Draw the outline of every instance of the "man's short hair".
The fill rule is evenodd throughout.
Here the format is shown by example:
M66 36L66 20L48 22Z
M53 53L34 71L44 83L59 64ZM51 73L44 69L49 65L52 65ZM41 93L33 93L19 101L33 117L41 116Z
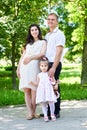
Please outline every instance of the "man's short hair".
M54 15L56 18L58 22L58 18L59 18L57 14L55 13L51 13L47 16Z

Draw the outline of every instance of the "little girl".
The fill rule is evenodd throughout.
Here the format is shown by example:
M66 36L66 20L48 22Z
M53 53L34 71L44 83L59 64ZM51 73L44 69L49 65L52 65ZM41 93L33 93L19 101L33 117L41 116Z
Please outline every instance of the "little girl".
M42 109L44 116L44 121L46 121L46 123L49 119L47 115L47 108L49 103L49 105L51 114L51 118L53 122L54 120L55 122L56 118L54 114L55 107L54 103L56 102L56 96L54 92L52 84L49 76L48 75L48 71L49 63L47 58L45 57L44 56L41 60L39 66L40 64L40 68L41 72L37 75L37 82L35 83L31 81L30 84L35 85L33 86L37 86L36 99L36 104L40 103L42 105Z

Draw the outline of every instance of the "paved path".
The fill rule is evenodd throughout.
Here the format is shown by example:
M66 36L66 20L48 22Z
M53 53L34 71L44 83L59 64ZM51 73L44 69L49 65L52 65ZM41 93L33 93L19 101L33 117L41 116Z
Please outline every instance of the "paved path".
M53 122L54 121L45 122L44 123L43 118L38 119L28 120L25 119L25 115L27 114L26 109L26 107L25 106L21 106L17 107L11 106L7 108L0 108L0 130L87 130L87 100L82 100L84 101L62 101L61 104L61 117L57 119L57 120ZM41 113L41 107L39 106L37 106L37 112L40 113Z

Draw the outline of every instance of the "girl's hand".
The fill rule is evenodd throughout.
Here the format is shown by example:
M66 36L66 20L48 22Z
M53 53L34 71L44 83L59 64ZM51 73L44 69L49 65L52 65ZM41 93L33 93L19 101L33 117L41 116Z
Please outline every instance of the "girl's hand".
M25 65L29 63L31 60L31 58L30 57L26 57L23 62L24 65L25 63Z
M36 84L32 81L30 81L29 84L30 85L36 86Z
M31 85L33 85L33 82L31 81L28 83Z

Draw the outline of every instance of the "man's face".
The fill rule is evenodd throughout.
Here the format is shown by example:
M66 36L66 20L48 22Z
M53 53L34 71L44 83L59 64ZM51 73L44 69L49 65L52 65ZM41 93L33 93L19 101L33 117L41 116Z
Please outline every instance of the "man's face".
M50 29L51 28L55 28L56 27L58 23L57 19L55 15L49 15L47 19L47 23Z

